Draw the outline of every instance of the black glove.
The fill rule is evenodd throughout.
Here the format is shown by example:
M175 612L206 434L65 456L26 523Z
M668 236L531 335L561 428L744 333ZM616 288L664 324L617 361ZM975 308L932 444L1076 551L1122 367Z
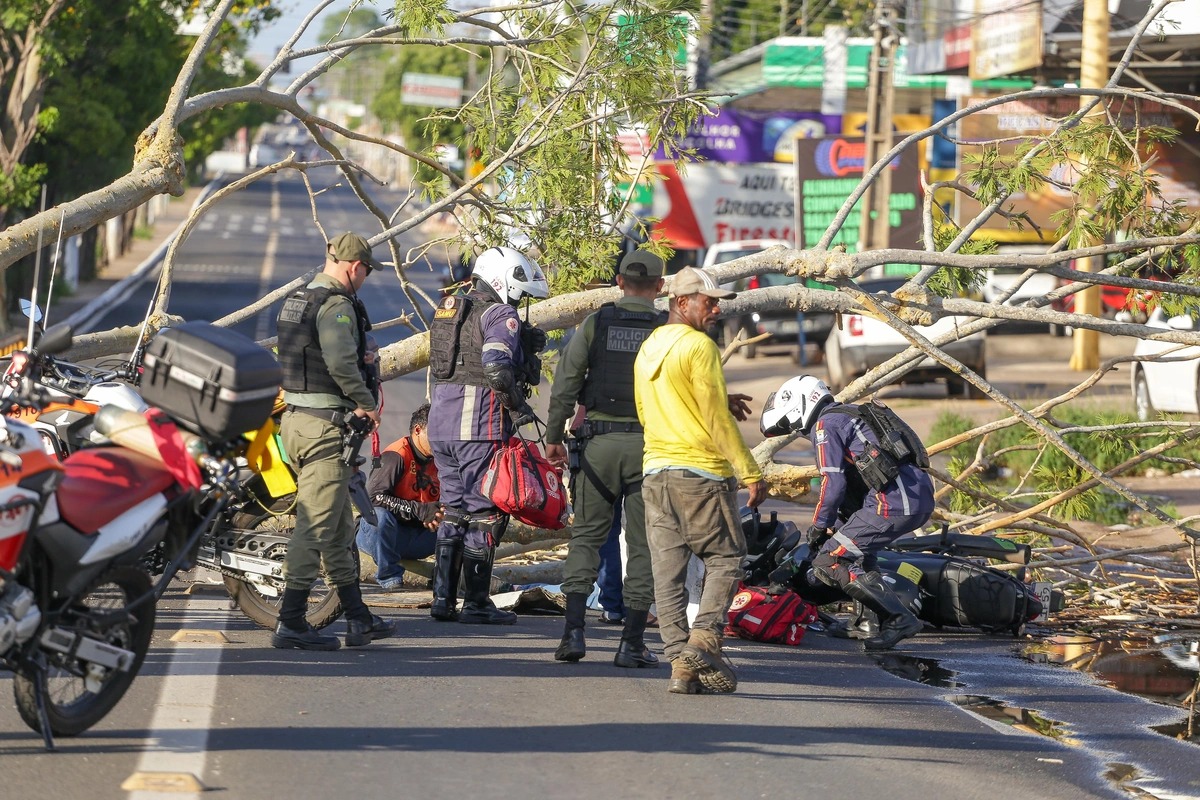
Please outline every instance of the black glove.
M438 503L424 503L400 498L386 494L377 494L372 499L373 504L384 508L401 520L411 522L429 523L434 520L440 507Z
M436 518L436 516L440 509L440 504L432 502L414 502L413 505L417 521L426 524L433 522Z
M511 412L511 418L514 429L519 428L536 420L536 415L532 408L526 403L521 409L516 409Z
M806 540L813 550L817 549L827 541L829 537L829 532L826 528L820 527L814 525L809 528L806 535Z
M545 331L530 325L524 325L524 337L522 343L523 347L529 348L530 354L536 354L544 350L547 344L547 335Z

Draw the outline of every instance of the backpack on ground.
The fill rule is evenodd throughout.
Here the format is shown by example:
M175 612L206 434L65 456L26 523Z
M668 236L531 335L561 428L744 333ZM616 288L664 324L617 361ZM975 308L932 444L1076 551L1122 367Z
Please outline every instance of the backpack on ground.
M728 636L771 643L781 643L795 646L801 643L808 624L818 619L817 607L790 590L778 595L770 595L762 588L743 585L734 597L727 614L727 623L724 633Z

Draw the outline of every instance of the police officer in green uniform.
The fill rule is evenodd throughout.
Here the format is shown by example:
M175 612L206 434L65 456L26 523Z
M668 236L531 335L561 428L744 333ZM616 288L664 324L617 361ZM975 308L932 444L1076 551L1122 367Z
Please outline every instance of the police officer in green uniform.
M565 427L577 403L586 409L586 421L575 431L571 447L580 449L577 465L572 458L574 523L564 570L563 588L567 601L565 631L555 654L556 660L575 662L586 654L584 631L586 604L598 574L599 552L610 532L618 502L624 501L628 557L622 594L627 610L621 641L613 661L617 667L656 667L659 659L645 646L643 636L654 595L650 556L646 541L645 512L641 493L643 436L634 401L633 364L642 341L667 318L654 308L654 300L663 287L664 262L658 256L639 249L621 259L617 281L624 295L583 320L560 360L551 392L546 437L548 459L560 465L568 462L568 453L563 444Z
M370 613L362 599L357 568L352 552L355 532L349 482L356 468L343 460L343 437L350 415L364 419L373 427L379 423L377 392L366 358L369 321L357 293L369 273L380 265L373 260L367 240L349 231L328 242L325 268L306 286L291 293L284 302L277 321L286 410L281 421L282 443L297 472L296 526L284 562L285 589L271 646L309 650L337 650L339 639L316 632L305 619L309 592L324 566L326 576L339 595L347 620L346 646L360 646L392 634L395 626Z

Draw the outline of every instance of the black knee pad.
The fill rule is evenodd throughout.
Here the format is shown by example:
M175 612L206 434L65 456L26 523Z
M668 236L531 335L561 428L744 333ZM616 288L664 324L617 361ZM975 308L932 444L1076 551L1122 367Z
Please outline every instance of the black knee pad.
M834 556L827 552L821 552L812 560L812 571L815 577L823 583L829 586L844 589L850 584L855 574L862 571L860 566L854 561Z
M487 543L490 548L495 548L501 541L509 523L509 515L496 513L483 517L476 517L472 518L468 527L468 538L477 538L469 536L470 532L478 532Z

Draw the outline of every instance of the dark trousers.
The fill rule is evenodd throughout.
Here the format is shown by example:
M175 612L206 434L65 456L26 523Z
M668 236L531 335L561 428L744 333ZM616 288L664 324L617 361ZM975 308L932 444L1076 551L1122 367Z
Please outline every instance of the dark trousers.
M455 510L479 517L500 513L489 498L480 493L481 480L501 443L492 441L430 441L440 482L440 501L448 511ZM463 539L466 547L478 550L487 549L490 545L485 534L477 530L456 526L447 519L441 523L437 531L437 539Z
M813 566L826 569L843 588L866 572L874 570L876 565L875 554L904 534L917 529L928 521L930 514L880 516L874 509L864 507L853 514L823 546L813 561Z
M623 582L620 541L622 517L622 509L619 503L615 509L613 524L606 542L599 550L600 562L597 577L597 582L599 589L599 602L603 610L621 616L625 615L622 586Z
M376 582L383 586L399 584L402 580L405 570L399 563L403 559L422 559L432 555L435 548L435 532L418 523L401 522L392 512L376 505L377 525L372 525L360 517L355 541L360 551L370 556L377 566Z

